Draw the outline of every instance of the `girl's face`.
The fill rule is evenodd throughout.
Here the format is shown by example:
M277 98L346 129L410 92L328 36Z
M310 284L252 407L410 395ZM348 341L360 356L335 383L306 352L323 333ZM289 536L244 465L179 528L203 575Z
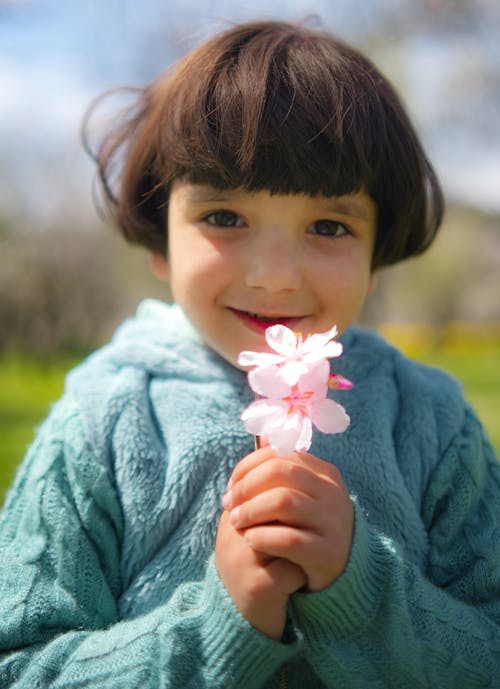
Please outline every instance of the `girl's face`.
M251 193L241 190L220 191L211 187L177 180L171 189L168 217L168 263L161 264L162 259L155 257L157 270L170 280L173 296L208 345L235 366L239 352L245 350L268 351L263 332L270 324L281 323L304 335L325 331L335 324L341 334L356 319L372 284L371 262L375 239L376 205L369 195L360 193L338 197L311 197L304 195L272 195L266 191Z

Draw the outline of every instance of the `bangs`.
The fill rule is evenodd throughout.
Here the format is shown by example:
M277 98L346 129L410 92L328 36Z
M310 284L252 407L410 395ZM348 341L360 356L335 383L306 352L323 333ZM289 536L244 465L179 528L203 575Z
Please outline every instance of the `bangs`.
M295 136L295 146L288 145L286 125L276 128L268 122L261 127L253 148L247 151L244 160L231 153L230 143L221 138L211 157L207 161L206 150L202 146L197 153L196 161L205 158L203 166L195 163L180 170L183 177L196 184L208 184L219 189L242 188L249 192L266 190L273 194L298 194L336 196L355 192L366 186L371 175L369 168L351 155L348 142L333 142L323 135L314 138L306 136L303 130L300 136Z
M371 189L378 157L366 155L374 146L366 127L367 116L359 110L370 110L371 131L381 131L376 122L384 118L372 108L369 88L359 88L352 71L342 73L342 60L318 41L299 35L295 29L269 35L263 32L237 40L220 52L208 81L200 63L200 79L192 78L199 71L193 63L206 57L206 50L189 58L174 79L178 87L174 98L170 98L167 86L162 111L162 119L167 125L160 130L158 172L164 171L163 184L181 176L195 183L205 183L218 188L243 188L249 191L267 190L273 193L335 196L355 192L362 188ZM368 65L364 65L365 81L370 79ZM182 79L182 70L189 71L191 79Z

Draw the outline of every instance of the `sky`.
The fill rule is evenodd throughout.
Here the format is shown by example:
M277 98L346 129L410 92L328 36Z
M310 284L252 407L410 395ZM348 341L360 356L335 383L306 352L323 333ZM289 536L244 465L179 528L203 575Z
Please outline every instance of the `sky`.
M492 0L317 0L211 0L0 0L0 205L21 205L25 213L42 220L56 214L61 204L79 203L87 194L92 168L79 143L79 127L86 107L97 93L112 86L143 84L156 76L167 64L218 29L234 21L266 17L292 19L312 18L367 52L400 89L450 197L495 212L500 212L500 40L500 4Z

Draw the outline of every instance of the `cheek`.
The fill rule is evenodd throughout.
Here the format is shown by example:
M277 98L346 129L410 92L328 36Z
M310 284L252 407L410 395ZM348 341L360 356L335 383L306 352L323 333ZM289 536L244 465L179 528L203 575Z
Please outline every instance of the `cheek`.
M339 300L345 298L356 298L357 294L365 293L368 288L369 278L368 270L361 261L350 260L350 256L346 256L345 260L326 261L321 266L317 265L313 277L318 287L325 295L337 300L337 295Z
M223 278L224 264L219 253L207 242L195 241L191 243L173 244L171 250L170 262L171 266L171 288L176 301L186 297L192 298L196 296L197 301L207 298L217 290Z
M347 256L346 260L333 262L321 267L315 274L315 280L318 292L322 295L323 303L330 306L334 310L339 321L343 321L345 328L355 319L363 306L370 289L371 281L371 274L369 261L351 256Z

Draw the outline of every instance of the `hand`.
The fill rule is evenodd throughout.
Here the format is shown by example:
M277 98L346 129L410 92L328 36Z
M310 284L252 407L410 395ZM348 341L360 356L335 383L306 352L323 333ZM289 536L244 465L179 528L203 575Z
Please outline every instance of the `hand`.
M225 508L230 511L230 522L241 532L244 539L254 550L270 557L282 558L299 566L305 574L308 591L318 591L324 589L339 577L347 564L352 544L354 517L352 503L339 471L336 467L308 453L294 453L285 457L277 456L273 449L267 446L250 454L240 461L233 472L230 491L225 495Z
M223 584L240 612L252 626L273 639L278 640L282 637L286 621L288 597L305 584L305 577L300 567L285 560L262 555L254 550L244 537L242 532L236 530L229 520L229 513L224 511L219 524L215 552L216 567Z

